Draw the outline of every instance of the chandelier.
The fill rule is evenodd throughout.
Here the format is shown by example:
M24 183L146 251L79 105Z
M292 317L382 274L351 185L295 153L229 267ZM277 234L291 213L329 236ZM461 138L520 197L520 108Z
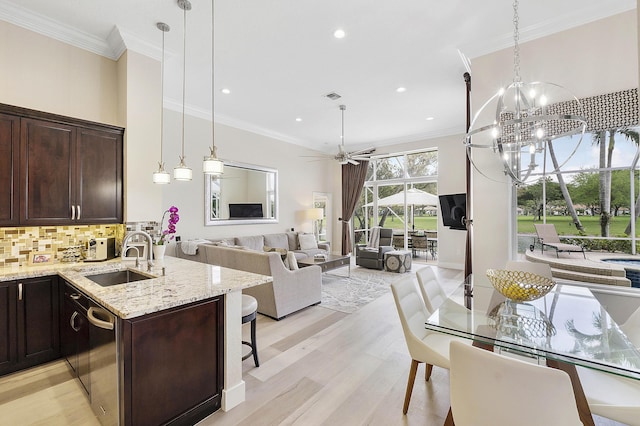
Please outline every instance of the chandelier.
M567 155L559 163L554 155L554 171L559 170L575 153L581 141L587 124L580 101L566 89L556 84L539 82L526 83L521 80L520 72L519 20L518 9L518 0L513 2L514 18L514 80L508 87L501 89L485 103L474 117L464 141L469 158L477 171L487 178L499 181L490 169L480 166L494 161L478 161L472 157L472 148L486 148L499 156L502 168L499 174L510 178L511 182L517 185L524 184L540 166L545 173L547 164L538 164L540 155L544 163L551 141L558 138L579 135L578 139L568 138L574 145L569 148Z

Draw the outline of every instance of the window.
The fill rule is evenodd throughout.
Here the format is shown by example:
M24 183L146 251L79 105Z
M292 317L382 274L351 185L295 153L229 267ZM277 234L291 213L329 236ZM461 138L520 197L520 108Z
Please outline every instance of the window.
M402 235L415 230L437 230L437 178L438 164L437 149L393 154L388 156L372 158L369 164L369 168L364 187L353 217L354 243L367 243L369 229L373 226L382 226L394 229L394 234ZM417 193L421 195L425 193L424 197L417 200L408 199Z

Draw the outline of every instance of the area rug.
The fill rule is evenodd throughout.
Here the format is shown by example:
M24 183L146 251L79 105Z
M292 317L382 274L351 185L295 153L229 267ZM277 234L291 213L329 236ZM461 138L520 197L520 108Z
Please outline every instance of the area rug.
M350 277L346 277L347 270L343 268L322 275L322 296L320 306L326 308L346 313L353 313L361 307L390 292L390 283L406 275L402 274L373 270L365 268L352 266L351 269ZM415 272L410 271L405 274L411 274ZM342 277L340 274L346 274Z

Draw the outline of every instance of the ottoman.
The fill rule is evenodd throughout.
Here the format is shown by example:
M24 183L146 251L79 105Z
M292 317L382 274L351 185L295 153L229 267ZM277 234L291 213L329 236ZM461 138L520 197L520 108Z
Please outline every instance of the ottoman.
M390 272L403 273L411 270L411 264L412 252L410 251L398 250L395 250L384 253L384 267L386 271Z

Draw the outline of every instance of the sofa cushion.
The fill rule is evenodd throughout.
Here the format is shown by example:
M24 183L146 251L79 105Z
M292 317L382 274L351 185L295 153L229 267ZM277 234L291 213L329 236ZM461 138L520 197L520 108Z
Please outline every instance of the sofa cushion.
M235 237L235 245L243 246L249 249L259 251L263 251L263 247L265 246L264 239L263 235L258 235L254 236Z
M275 248L279 248L289 250L289 242L287 234L283 233L278 233L274 234L267 234L263 236L265 245Z
M299 269L295 253L291 251L287 253L286 264L290 270L295 270Z
M317 247L317 243L313 234L299 234L298 237L300 245L300 250L305 250L316 249Z
M299 244L298 241L298 234L295 232L286 232L286 234L288 241L288 249L290 250L294 250L298 249Z

